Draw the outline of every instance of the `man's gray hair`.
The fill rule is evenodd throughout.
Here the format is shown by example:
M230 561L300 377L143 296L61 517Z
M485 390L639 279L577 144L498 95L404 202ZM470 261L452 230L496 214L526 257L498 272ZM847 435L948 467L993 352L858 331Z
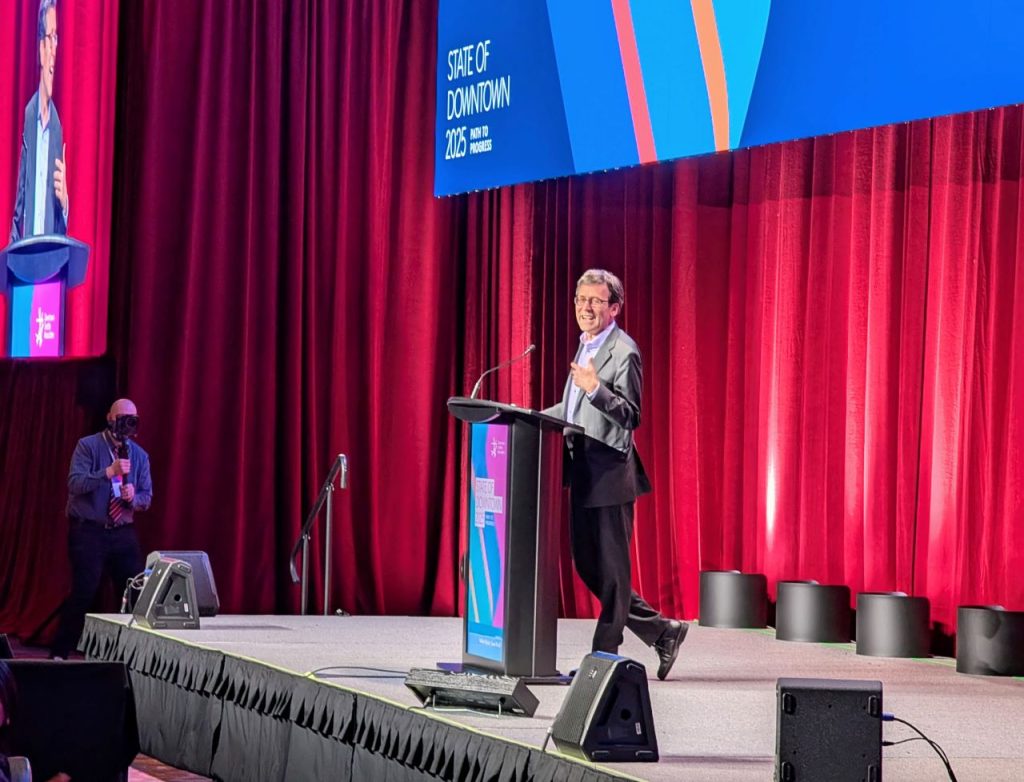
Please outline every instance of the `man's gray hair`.
M37 30L37 40L42 41L46 36L46 17L47 13L51 8L56 10L57 0L40 0L38 15Z
M624 303L624 288L620 279L614 274L608 271L601 269L588 269L581 276L577 282L576 288L577 292L582 285L597 285L606 284L609 290L609 303Z

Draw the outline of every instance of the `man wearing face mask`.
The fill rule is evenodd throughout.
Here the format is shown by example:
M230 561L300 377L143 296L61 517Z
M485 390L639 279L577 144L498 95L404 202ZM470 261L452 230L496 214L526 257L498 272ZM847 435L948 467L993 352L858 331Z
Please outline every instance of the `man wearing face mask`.
M122 593L129 579L143 571L143 560L134 525L135 514L151 507L152 487L148 454L134 441L139 421L136 405L129 399L118 399L109 410L105 430L79 440L72 457L68 477L69 556L72 569L72 592L64 606L59 629L51 650L51 657L64 660L75 647L83 629L85 615L93 603L105 572L113 578L117 595Z
M69 212L66 159L61 123L53 102L54 80L58 42L56 0L40 0L37 19L36 34L40 71L39 87L26 106L14 210L10 234L11 243L28 236L43 234L66 234Z

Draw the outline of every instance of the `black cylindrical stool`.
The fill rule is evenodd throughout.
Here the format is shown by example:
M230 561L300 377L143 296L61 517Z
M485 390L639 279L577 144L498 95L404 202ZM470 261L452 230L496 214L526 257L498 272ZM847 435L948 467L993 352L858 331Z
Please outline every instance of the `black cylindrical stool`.
M930 653L930 605L927 598L909 596L902 592L864 592L857 595L856 638L857 655L896 657L927 657Z
M804 581L782 581L777 584L776 639L786 641L842 643L850 642L850 591L847 586L835 585L821 585L816 580Z
M958 624L956 640L956 671L964 673L981 675L1024 676L1024 611L1006 611L1001 605L986 606L959 606L958 611Z
M762 574L746 574L734 571L704 571L700 572L699 622L701 626L728 628L764 628L767 623L767 578Z

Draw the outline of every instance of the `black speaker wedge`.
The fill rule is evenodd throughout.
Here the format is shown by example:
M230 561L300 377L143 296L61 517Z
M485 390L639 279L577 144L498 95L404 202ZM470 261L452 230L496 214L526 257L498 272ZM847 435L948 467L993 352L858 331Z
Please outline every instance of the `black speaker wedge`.
M153 629L199 629L200 625L193 572L191 566L186 562L165 558L157 561L150 574L135 605L133 613L136 621L142 626Z
M560 710L551 728L551 737L559 751L567 755L596 762L655 762L659 757L646 671L643 665L631 659L601 652L596 652L586 656L581 662Z

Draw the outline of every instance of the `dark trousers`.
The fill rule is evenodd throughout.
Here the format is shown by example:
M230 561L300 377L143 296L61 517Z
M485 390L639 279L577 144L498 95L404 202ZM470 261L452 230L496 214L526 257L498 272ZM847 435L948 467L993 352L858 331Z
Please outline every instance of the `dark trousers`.
M109 530L85 521L71 520L68 540L72 577L72 591L63 608L60 625L51 649L52 655L66 657L76 646L83 630L85 615L92 606L100 587L105 572L113 578L116 596L120 597L128 580L143 571L143 562L140 548L133 524Z
M632 590L631 582L630 545L633 530L634 504L587 508L573 501L570 512L571 520L570 526L572 555L579 576L602 604L593 640L592 650L616 654L623 640L623 631L626 626L649 647L656 643L670 622Z

